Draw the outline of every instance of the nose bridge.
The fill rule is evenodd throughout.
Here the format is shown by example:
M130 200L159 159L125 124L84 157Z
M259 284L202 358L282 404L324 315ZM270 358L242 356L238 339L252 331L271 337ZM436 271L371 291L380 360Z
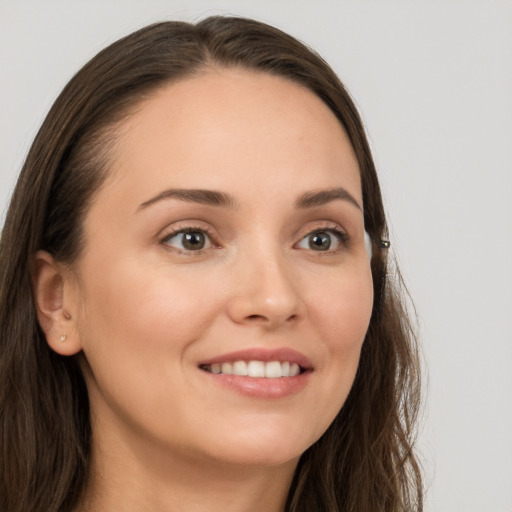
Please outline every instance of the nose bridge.
M257 244L252 244L240 253L233 276L235 281L234 292L230 306L230 313L233 319L238 322L253 322L263 323L269 326L275 326L294 319L300 315L301 300L298 292L297 283L294 279L292 264L286 257L279 244L272 244L267 240Z

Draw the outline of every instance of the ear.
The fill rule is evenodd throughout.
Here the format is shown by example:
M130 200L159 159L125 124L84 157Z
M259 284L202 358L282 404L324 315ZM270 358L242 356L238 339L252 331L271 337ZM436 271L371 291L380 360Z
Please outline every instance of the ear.
M33 268L33 287L39 323L46 336L48 345L57 353L67 356L75 354L81 350L81 344L76 325L76 310L73 310L70 298L73 294L67 293L71 285L69 276L61 266L57 264L52 256L45 251L38 251L35 256Z

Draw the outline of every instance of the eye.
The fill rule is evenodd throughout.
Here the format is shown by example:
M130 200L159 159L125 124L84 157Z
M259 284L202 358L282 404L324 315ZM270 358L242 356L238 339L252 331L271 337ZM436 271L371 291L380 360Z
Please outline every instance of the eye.
M347 235L338 230L330 229L328 230L318 230L310 233L297 244L297 247L301 249L307 249L319 252L335 251L339 249L347 239Z
M212 242L208 234L202 230L196 229L184 229L177 232L172 233L164 238L162 242L166 245L173 247L181 251L199 251L211 247Z

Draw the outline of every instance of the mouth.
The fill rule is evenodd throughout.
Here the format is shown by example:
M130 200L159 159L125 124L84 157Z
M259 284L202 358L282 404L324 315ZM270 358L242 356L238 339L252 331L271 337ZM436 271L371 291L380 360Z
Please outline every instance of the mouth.
M271 361L267 362L258 360L239 360L232 362L228 362L208 364L203 364L198 367L205 371L214 374L233 375L257 378L266 378L271 379L287 377L294 377L307 371L307 369L294 362L288 361Z
M309 359L295 350L284 348L276 349L254 348L222 355L202 362L197 366L209 380L243 395L257 398L272 399L283 398L300 392L307 384L313 371L313 367Z

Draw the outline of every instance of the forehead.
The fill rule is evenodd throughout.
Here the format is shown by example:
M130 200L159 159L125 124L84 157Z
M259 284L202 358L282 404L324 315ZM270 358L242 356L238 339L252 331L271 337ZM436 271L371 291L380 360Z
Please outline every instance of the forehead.
M237 69L215 69L163 86L143 103L121 128L114 156L111 175L118 187L128 184L141 195L150 195L169 187L189 187L228 191L241 187L269 194L287 189L291 193L324 188L342 186L362 201L359 169L353 149L340 122L322 100L305 87L283 78L264 73ZM265 190L264 183L272 183L273 190Z

